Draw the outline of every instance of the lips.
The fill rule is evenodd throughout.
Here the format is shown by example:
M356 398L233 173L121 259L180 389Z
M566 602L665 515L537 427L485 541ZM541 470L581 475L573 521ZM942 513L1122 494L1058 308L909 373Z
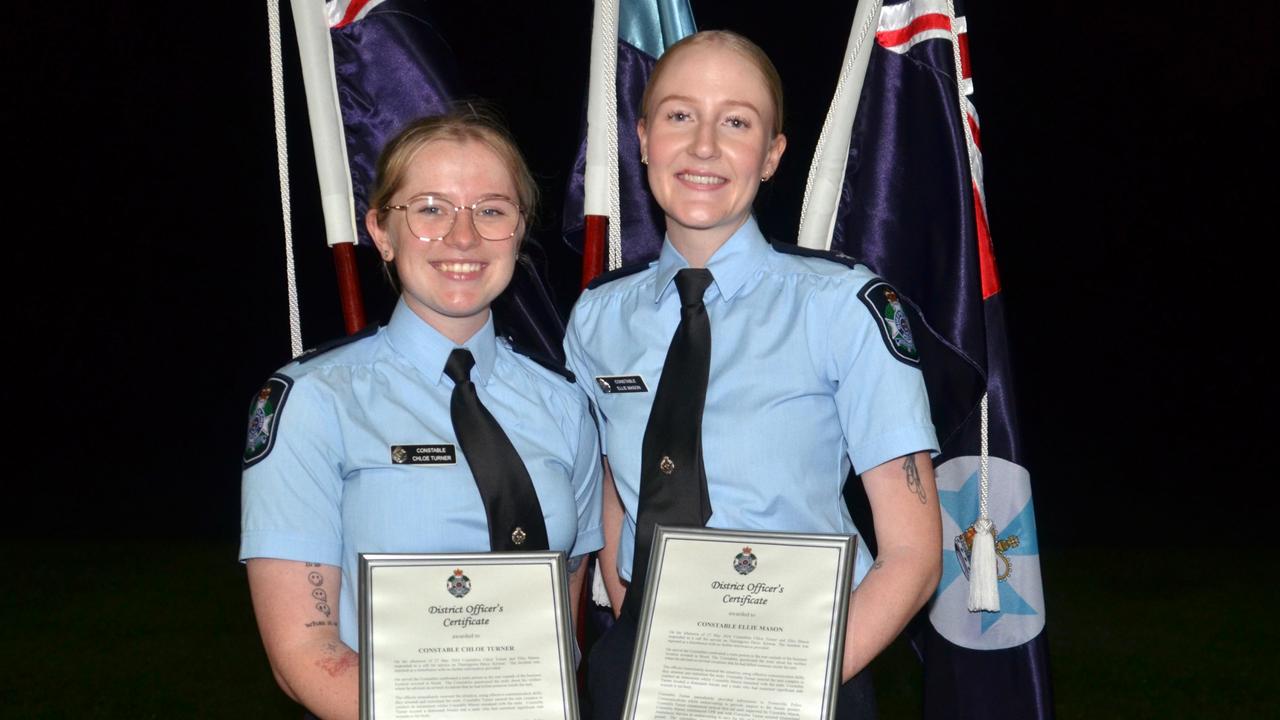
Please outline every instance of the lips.
M718 175L710 174L704 174L689 172L681 172L676 174L676 178L687 184L712 189L727 183L727 179Z
M435 261L431 263L432 267L441 273L453 279L462 280L470 279L476 276L486 267L487 263L471 261Z

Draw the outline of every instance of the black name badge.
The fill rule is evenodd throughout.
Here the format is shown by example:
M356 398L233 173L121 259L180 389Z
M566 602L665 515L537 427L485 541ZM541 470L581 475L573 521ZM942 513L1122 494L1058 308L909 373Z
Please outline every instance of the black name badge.
M617 376L598 376L593 378L604 393L638 393L649 392L642 376L637 375L621 375Z
M432 444L428 445L400 445L390 446L392 464L405 465L451 465L456 464L456 453L454 444Z

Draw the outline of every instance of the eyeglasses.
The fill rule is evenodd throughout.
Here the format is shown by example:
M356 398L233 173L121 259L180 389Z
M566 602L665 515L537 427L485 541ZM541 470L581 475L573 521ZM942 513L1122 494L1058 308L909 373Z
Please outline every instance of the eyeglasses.
M409 230L419 239L428 242L441 240L451 232L459 213L469 210L474 229L481 239L492 241L502 241L514 237L522 217L521 209L516 203L504 197L493 197L480 200L468 206L458 206L446 197L428 194L410 199L406 204L383 206L382 211L404 210Z

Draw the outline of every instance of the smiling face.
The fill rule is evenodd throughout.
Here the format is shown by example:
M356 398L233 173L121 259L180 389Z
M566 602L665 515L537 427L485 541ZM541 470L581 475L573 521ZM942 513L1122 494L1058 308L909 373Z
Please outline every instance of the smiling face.
M666 214L667 232L673 244L692 265L701 265L747 220L762 177L772 176L785 148L785 137L772 131L777 111L763 74L745 55L722 42L713 40L678 48L647 93L651 103L638 127L642 156L647 157L649 183L656 200Z
M506 288L513 274L519 243L525 230L523 220L512 239L496 241L483 240L476 232L469 209L465 208L458 214L452 229L442 240L422 241L411 233L403 211L392 211L379 226L377 209L372 209L366 217L366 225L384 258L393 261L401 284L403 301L422 319L455 343L464 343L488 320L490 304ZM411 159L401 184L392 195L388 205L405 205L411 199L428 193L450 199L456 205L470 205L481 199L498 196L517 201L517 188L507 165L487 144L474 140L433 140L421 146Z

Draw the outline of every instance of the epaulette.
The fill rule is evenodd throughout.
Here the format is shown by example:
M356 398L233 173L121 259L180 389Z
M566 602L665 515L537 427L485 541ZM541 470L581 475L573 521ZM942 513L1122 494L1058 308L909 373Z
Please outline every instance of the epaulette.
M563 377L571 384L576 382L576 378L575 374L557 360L542 353L518 346L507 337L508 343L513 351L532 360L543 367Z
M639 272L649 267L652 261L648 260L623 266L611 271L600 274L590 281L586 288L590 289L594 289L604 284Z
M772 241L768 242L776 252L793 255L823 259L839 263L851 268L857 265L857 260L840 252L818 250L803 247L789 243Z
M376 324L371 323L357 333L327 341L295 358L298 363L305 363L329 351L373 335L380 327Z

